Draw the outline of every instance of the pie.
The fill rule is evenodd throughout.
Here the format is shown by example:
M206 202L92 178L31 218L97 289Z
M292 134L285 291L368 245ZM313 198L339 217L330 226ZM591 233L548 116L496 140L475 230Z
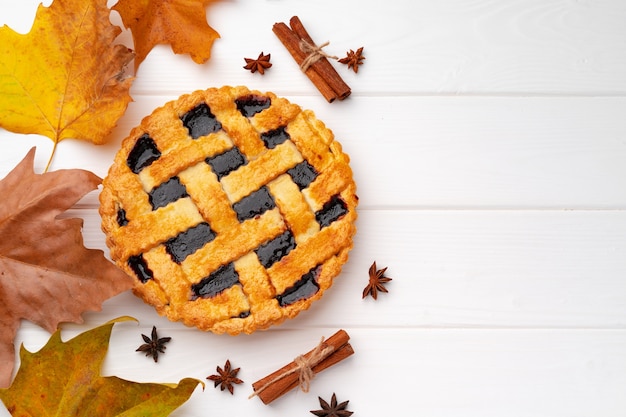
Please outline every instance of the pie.
M100 196L102 225L112 260L136 280L133 292L167 318L208 331L233 334L248 333L280 323L306 309L329 288L347 260L353 245L358 197L348 157L332 133L313 113L269 92L252 91L245 87L226 86L187 94L162 106L141 121L124 140L104 181Z

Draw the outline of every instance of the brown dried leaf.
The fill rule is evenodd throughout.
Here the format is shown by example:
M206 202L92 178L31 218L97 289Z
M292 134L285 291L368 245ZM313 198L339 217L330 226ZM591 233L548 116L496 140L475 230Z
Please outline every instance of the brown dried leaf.
M101 180L91 172L77 169L62 170L39 174L33 173L34 147L26 156L0 183L0 194L3 198L0 204L0 260L0 387L9 385L14 363L14 339L22 318L28 320L51 332L56 330L60 322L82 322L81 314L88 310L99 311L103 301L132 287L132 279L105 258L102 251L84 248L81 232L83 219L73 218L58 219L59 215L71 207L87 193L97 188Z

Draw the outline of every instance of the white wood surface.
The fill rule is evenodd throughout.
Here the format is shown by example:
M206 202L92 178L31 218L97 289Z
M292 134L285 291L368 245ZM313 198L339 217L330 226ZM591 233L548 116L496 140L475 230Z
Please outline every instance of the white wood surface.
M212 60L201 66L161 45L143 62L131 91L134 99L106 146L67 140L60 144L52 168L86 168L103 177L124 135L154 108L188 91L227 84L270 90L316 112L334 132L351 158L360 196L358 230L351 258L331 290L307 312L277 328L247 336L215 336L166 321L128 292L106 302L102 311L85 313L85 325L63 325L65 339L120 315L134 315L140 324L116 324L103 372L139 381L176 382L184 377L206 378L229 357L244 380L232 397L208 385L172 414L178 416L230 415L235 416L307 415L319 407L317 396L329 399L334 391L356 416L407 415L425 417L551 417L624 416L626 412L626 23L626 2L619 0L416 0L371 1L224 0L210 7L208 21L223 37L214 44ZM272 23L286 20L298 14L317 42L330 41L327 51L339 55L363 45L366 59L358 74L337 67L354 92L346 102L326 103L271 32ZM292 392L269 406L249 398L251 383L282 366L340 328L350 333L356 355L317 376L309 393ZM37 146L36 169L43 170L53 142L34 135L17 135L0 129L0 178L10 171L32 146ZM66 215L85 218L85 245L106 250L97 212L97 193L91 193ZM0 21L23 33L29 31L38 0L0 1ZM134 351L153 324L173 339L157 365ZM377 301L360 299L369 266L375 260L394 279ZM50 335L25 321L15 343L38 350ZM262 51L271 53L274 66L263 76L242 70L243 57L253 57Z

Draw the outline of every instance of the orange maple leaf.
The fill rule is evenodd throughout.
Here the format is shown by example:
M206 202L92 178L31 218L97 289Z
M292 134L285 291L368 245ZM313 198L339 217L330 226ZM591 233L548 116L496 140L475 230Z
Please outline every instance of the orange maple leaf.
M54 0L49 7L39 6L32 29L25 35L17 33L7 26L0 27L0 126L13 132L41 134L52 139L55 144L66 138L85 140L100 144L105 142L106 138L124 112L131 99L128 92L133 78L124 78L123 71L126 64L132 60L133 54L125 46L113 44L121 29L111 24L109 19L110 11L107 7L107 0Z
M133 284L130 277L105 258L102 251L84 248L81 232L83 219L73 218L58 219L58 215L72 206L87 193L96 189L101 182L100 178L88 171L76 169L61 170L39 174L33 173L34 147L27 155L0 183L0 237L0 296L0 387L9 385L14 362L14 339L22 318L28 320L51 332L55 330L60 322L82 322L81 313L90 310L100 310L102 301L131 288Z
M136 70L156 44L170 44L175 54L189 54L194 62L201 64L207 61L211 55L211 48L214 41L220 37L219 33L209 26L206 19L206 6L218 0L121 0L111 8L120 14L124 26L131 30L136 55L135 60L135 70Z

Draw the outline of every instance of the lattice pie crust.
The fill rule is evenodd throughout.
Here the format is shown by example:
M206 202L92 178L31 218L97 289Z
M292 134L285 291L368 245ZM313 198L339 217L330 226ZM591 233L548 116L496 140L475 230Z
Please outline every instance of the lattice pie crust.
M271 93L251 91L244 87L221 87L187 94L157 109L124 139L106 178L100 195L102 224L112 259L130 275L136 278L135 293L171 320L218 333L249 333L294 317L322 296L347 260L355 229L357 198L349 160L330 130L309 111Z

